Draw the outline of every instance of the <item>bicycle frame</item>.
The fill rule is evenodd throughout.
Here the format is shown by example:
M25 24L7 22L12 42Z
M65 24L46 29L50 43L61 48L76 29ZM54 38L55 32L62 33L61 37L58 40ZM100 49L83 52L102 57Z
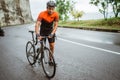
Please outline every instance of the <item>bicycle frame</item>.
M41 54L40 58L41 58L42 60L44 52L44 48L46 48L46 39L49 37L47 36L42 36L43 39L39 41L41 46L39 49L40 49L40 51L37 55L36 58L37 60L41 52ZM36 39L35 43L36 41L35 45L37 45L38 41L37 37ZM33 36L34 36L34 35L33 34Z
M40 40L41 48L41 54L44 54L44 48L46 48L46 38L47 40L48 36L43 36L41 37L44 39ZM43 55L40 56L43 57Z
M44 50L45 47L46 49L46 39L49 37L47 36L42 36L42 40L39 41L41 46L40 48L40 52L37 54L35 58L38 59L41 52L41 60L43 58ZM29 31L32 35L32 40L34 45L37 45L38 43L37 35L34 40L34 31Z
M47 47L46 43L47 41L46 40L50 37L46 36L42 36L42 40L38 40L36 35L36 38L34 32L35 31L29 31L32 35L32 41L28 41L26 45L26 54L28 61L30 64L30 65L34 65L36 62L40 63L41 62L43 69L44 72L48 78L53 78L55 75L56 70L56 66L55 62L54 57L51 52L49 48L50 47ZM39 47L36 47L36 45L39 45ZM39 43L41 44L38 44Z

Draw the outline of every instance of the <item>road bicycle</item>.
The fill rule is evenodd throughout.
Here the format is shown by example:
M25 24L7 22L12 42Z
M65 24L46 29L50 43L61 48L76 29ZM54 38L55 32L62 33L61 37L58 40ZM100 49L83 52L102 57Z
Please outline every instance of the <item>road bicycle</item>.
M42 40L38 41L37 36L35 39L34 36L35 36L34 31L29 31L32 35L32 40L27 42L26 47L26 54L28 61L30 65L33 65L38 62L39 64L41 62L43 70L45 74L48 78L53 78L55 75L56 69L56 65L54 57L51 52L50 50L46 45L46 43L48 36L41 36L44 38ZM39 45L38 49L37 47L36 49L36 45ZM41 44L38 44L39 43Z

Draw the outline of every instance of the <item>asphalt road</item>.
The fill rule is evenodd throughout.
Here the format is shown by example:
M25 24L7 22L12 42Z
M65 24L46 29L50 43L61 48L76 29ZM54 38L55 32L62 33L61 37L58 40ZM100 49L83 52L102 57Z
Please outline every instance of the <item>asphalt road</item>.
M99 32L95 31L89 31L73 29L62 28L58 28L55 49L55 59L57 63L57 69L55 77L50 80L120 80L120 33ZM42 66L37 64L33 67L30 66L26 58L25 50L25 46L28 40L31 40L31 35L28 31L30 27L29 26L31 25L18 25L20 26L16 26L6 27L4 29L5 33L5 37L0 37L0 80L49 80L45 75L42 69Z

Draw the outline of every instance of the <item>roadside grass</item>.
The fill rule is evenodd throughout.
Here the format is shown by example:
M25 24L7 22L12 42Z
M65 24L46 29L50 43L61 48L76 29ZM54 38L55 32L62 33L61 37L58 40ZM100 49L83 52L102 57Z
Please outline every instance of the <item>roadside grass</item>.
M110 18L106 20L102 19L94 20L87 20L73 21L61 21L59 22L59 26L64 27L78 28L82 28L83 29L87 28L92 29L100 29L113 30L120 30L120 18Z

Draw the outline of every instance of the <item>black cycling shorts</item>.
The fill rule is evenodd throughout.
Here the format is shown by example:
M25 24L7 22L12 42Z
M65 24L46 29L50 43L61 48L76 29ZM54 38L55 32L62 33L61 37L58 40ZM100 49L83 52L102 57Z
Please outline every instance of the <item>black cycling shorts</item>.
M48 38L48 42L50 43L54 43L55 41L55 36L56 38L55 33L52 38ZM40 35L43 36L49 36L47 35ZM43 37L43 39L44 39L44 38Z

